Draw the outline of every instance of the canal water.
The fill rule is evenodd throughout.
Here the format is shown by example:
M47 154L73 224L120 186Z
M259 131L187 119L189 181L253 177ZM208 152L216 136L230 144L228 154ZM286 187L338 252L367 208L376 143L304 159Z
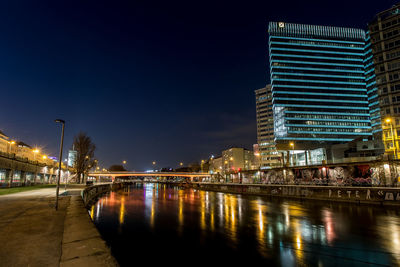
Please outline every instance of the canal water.
M362 266L374 265L400 266L400 209L375 206L359 206L347 204L290 201L261 197L202 191L194 189L182 189L175 186L160 184L146 183L133 185L122 190L110 193L102 197L89 211L94 222L121 266L140 266L160 264L167 266L189 266L202 264L207 265L236 266L245 264L249 266L260 264L271 266Z

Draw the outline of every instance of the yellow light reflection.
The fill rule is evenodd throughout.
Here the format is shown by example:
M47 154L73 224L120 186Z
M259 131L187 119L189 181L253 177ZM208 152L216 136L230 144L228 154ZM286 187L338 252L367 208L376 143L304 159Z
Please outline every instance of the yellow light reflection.
M201 210L201 215L200 226L202 230L204 230L206 229L205 214L205 193L204 191L200 191Z
M214 211L214 207L213 205L211 209L210 222L211 229L214 233L215 228Z
M121 226L124 222L125 208L125 197L124 194L121 198L120 208L119 221L119 222Z
M91 208L90 212L90 216L93 221L94 217L94 205L92 205Z
M237 200L236 196L226 194L225 196L224 194L224 216L225 228L227 231L233 242L237 242L237 222L236 218L237 214L236 212L237 208L237 204L236 200Z
M292 218L292 226L294 233L293 238L294 238L293 242L294 244L295 254L298 264L302 266L304 265L303 262L304 258L303 245L303 241L301 233L301 224L300 224L298 219L296 218Z
M154 219L155 207L155 203L154 199L152 200L151 209L150 224L153 229L154 226Z
M258 249L261 255L262 254L265 258L267 255L266 239L265 228L267 219L266 218L266 207L260 200L256 202L256 205L255 222L257 222L258 227L257 231Z

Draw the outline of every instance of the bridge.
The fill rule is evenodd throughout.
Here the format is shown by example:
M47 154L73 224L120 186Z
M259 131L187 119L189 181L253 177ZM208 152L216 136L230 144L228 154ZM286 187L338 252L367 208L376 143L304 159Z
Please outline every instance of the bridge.
M200 178L211 177L211 174L202 172L203 173L197 173L191 172L193 173L185 172L134 172L124 171L121 171L117 172L91 172L87 175L90 177L112 177L113 180L118 177L182 177L189 178L193 181L193 178Z

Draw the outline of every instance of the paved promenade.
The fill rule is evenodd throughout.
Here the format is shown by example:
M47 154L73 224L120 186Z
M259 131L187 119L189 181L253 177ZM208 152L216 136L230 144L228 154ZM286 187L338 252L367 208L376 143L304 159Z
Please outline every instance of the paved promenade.
M0 266L58 266L61 255L61 244L64 228L64 224L66 212L66 208L69 203L70 197L61 197L59 203L59 210L57 213L54 208L55 192L55 188L50 188L23 192L8 195L0 196Z
M101 238L84 207L79 194L81 188L75 187L69 190L69 195L61 196L59 200L59 209L56 213L54 208L55 198L55 188L35 190L0 196L0 266L89 266L119 266L111 255L109 249ZM64 192L63 188L60 193Z

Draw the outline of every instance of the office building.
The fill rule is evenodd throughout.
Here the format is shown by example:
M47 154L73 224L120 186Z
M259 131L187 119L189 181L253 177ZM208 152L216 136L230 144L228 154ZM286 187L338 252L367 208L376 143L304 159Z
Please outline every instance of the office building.
M266 87L256 90L255 89L256 103L256 109L257 131L257 140L258 144L257 151L258 149L257 159L256 159L261 169L265 169L273 167L281 166L281 160L275 145L274 134L274 121L272 105L272 98L271 85L267 85Z
M382 136L386 153L393 158L399 159L399 153L400 119L400 3L391 8L377 14L374 18L368 25L371 45L375 70L376 79L374 88L379 96L380 113L382 129Z
M365 64L366 34L364 30L359 29L298 24L279 22L271 22L268 29L269 35L269 52L273 117L274 123L274 140L278 151L290 151L292 160L307 165L311 159L315 163L322 162L325 158L325 148L333 144L349 142L355 140L366 140L372 138L369 103L366 87L365 74Z

